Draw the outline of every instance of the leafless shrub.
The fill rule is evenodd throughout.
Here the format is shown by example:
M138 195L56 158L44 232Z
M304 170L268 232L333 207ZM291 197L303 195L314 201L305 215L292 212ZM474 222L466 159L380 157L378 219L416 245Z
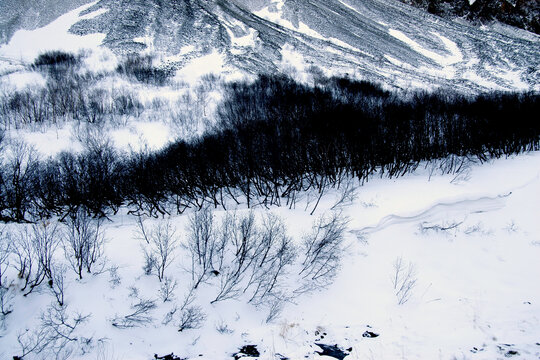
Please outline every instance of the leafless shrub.
M3 177L0 182L0 216L1 218L19 222L26 222L26 217L28 212L32 206L31 194L33 194L33 188L39 166L39 157L35 148L21 141L12 141L3 153L5 159L2 167Z
M398 257L395 261L393 265L392 282L399 305L403 305L411 298L412 292L416 285L417 281L416 269L413 263L405 264L402 257Z
M226 323L222 320L220 320L216 325L215 327L219 334L231 334L235 331L231 329L230 329Z
M323 215L318 218L313 225L311 233L304 236L303 243L303 249L304 259L301 264L301 269L299 273L302 280L302 284L296 291L301 292L323 287L328 286L338 272L343 251L342 247L343 239L343 235L346 229L347 221L339 212L333 212L328 215Z
M52 223L47 221L37 223L32 226L33 236L33 246L39 263L43 269L45 276L52 281L53 261L54 254L59 244L58 230L57 223Z
M472 156L461 156L452 154L443 159L439 159L431 161L426 164L426 167L429 167L429 180L436 173L443 175L450 174L455 176L450 182L455 184L470 180L472 166L477 162Z
M142 237L146 241L146 245L142 247L145 258L145 273L149 274L154 271L160 282L165 278L165 272L172 262L174 258L174 253L178 245L178 240L176 236L176 231L169 221L164 222L162 221L153 227L148 229L144 226L143 222L139 222L139 231Z
M431 232L439 233L443 233L448 232L452 230L457 230L463 223L463 221L459 222L455 221L445 221L439 224L435 223L423 222L419 224L419 229L420 233L424 234L428 234Z
M121 282L121 278L119 274L118 273L118 266L114 265L109 268L109 273L110 277L109 282L112 288L114 289L118 286L119 286Z
M151 275L156 267L157 267L157 260L154 254L150 253L150 252L143 248L144 259L143 270L145 275Z
M165 277L161 284L161 286L159 292L162 300L165 302L171 301L175 297L174 293L176 289L178 284L176 280L168 277Z
M80 325L84 323L89 319L90 315L83 315L76 312L72 318L67 312L67 307L62 307L55 304L50 306L41 314L39 327L33 331L27 330L18 334L17 339L20 349L20 355L14 358L22 359L30 355L34 357L39 355L41 358L68 359L76 349L84 349L84 345L91 339L77 336L76 332Z
M65 275L67 271L67 267L64 265L54 265L52 272L52 277L50 281L50 289L52 293L55 297L59 306L64 306L64 285Z
M190 329L197 329L201 327L206 319L206 316L202 310L202 308L198 306L189 306L181 311L179 322L177 326L179 332Z
M201 210L192 214L189 219L188 234L188 245L191 255L191 273L194 288L197 288L210 274L213 269L213 260L217 245L213 227L213 223L214 217L209 207L206 207Z
M75 272L81 280L84 269L88 273L92 273L92 268L102 259L105 243L105 239L102 228L102 220L91 218L84 209L79 209L78 211L67 218L63 239L63 245L66 257ZM101 264L104 266L104 262Z
M7 281L5 272L6 272L9 266L9 261L11 256L12 250L12 244L9 238L9 241L7 236L9 236L3 227L0 231L0 288L4 287Z
M174 319L176 314L179 309L177 305L173 305L173 306L165 315L162 321L163 326L164 325L167 325L171 323Z
M153 319L150 315L151 311L157 307L155 301L153 300L138 299L138 302L131 306L133 312L123 316L116 316L112 321L112 325L118 328L124 329L129 328L145 326L153 321Z
M6 272L9 266L9 262L12 250L12 246L11 242L7 238L7 234L4 229L0 229L0 328L4 328L4 322L6 318L13 310L13 301L14 295L10 289L10 284L7 279L5 272Z
M271 323L278 318L283 310L283 309L285 302L283 299L287 297L285 297L281 298L276 296L272 298L272 300L268 302L268 312L265 320L267 324L268 323Z
M258 304L265 302L267 297L273 296L278 291L283 279L287 274L287 268L292 265L296 257L296 249L291 238L287 234L285 226L281 219L270 213L263 220L263 224L255 252L256 257L253 264L253 269L245 290L252 288L252 295L249 301Z
M463 232L467 235L471 235L478 234L486 236L487 235L491 235L492 233L493 232L489 229L485 229L482 223L480 222L466 228Z
M339 197L336 202L331 208L331 210L336 210L351 204L357 199L358 195L357 191L358 187L355 183L355 179L349 177L342 186L339 192Z
M31 231L27 226L15 236L15 242L14 251L17 261L15 265L19 278L23 279L24 284L20 291L26 291L25 296L30 293L46 279L52 280L52 275L53 257L59 242L57 235L57 225L49 222L43 222L32 225Z
M247 216L238 217L234 214L228 213L224 217L221 231L224 239L229 239L230 243L226 243L222 254L224 260L222 262L223 266L220 270L220 288L216 297L212 303L228 299L235 298L242 294L242 283L244 279L249 272L251 266L257 258L258 240L259 235L256 226L254 213L250 212Z
M504 230L505 230L509 233L516 233L519 229L519 228L515 222L516 221L512 220L505 226Z

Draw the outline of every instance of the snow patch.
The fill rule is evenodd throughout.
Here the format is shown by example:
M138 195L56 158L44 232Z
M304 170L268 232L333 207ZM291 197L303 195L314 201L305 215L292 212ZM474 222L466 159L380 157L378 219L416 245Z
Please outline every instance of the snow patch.
M222 54L217 51L215 51L210 54L193 60L180 70L177 72L177 76L188 82L193 82L197 81L200 77L206 74L213 73L222 73L225 63L223 54Z
M105 34L93 34L80 36L69 33L69 29L77 22L95 14L93 13L81 16L80 13L97 3L96 1L78 8L63 15L44 27L34 30L18 30L13 36L8 44L0 46L0 56L6 58L20 60L27 63L31 62L41 53L52 50L60 50L72 52L77 52L84 48L96 48L100 46L105 38Z
M463 56L456 43L441 35L436 33L432 33L440 39L451 54L450 56L445 56L424 48L422 46L399 30L389 29L389 34L392 36L405 43L414 50L419 53L426 57L431 59L443 66L448 66L453 65L463 60Z

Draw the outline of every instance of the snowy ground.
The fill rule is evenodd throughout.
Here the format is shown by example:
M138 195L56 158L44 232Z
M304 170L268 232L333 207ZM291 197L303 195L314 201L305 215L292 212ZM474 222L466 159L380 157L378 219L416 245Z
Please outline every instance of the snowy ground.
M208 304L217 290L213 284L205 284L197 290L195 303L207 314L202 328L178 332L173 324L163 325L162 320L166 313L182 300L189 283L187 249L178 248L174 262L166 272L179 283L174 301L164 302L160 299L158 277L144 275L141 242L137 238L135 216L114 215L106 225L106 244L107 268L118 266L117 277L108 271L98 275L86 275L79 281L71 271L66 276L66 305L69 313L90 314L90 318L77 332L78 337L93 338L86 348L75 349L72 358L91 359L149 359L156 353L163 355L173 352L181 357L208 359L228 359L243 345L257 345L261 359L276 359L278 354L291 359L323 359L314 352L322 350L314 343L338 345L343 349L350 349L348 359L540 359L540 288L538 284L540 273L540 229L538 205L540 198L540 153L532 153L472 166L459 176L432 173L429 167L402 178L392 180L375 178L357 189L353 202L345 201L340 207L349 220L345 241L346 250L339 275L328 288L299 296L285 306L277 318L266 324L267 309L252 307L243 298ZM43 285L41 289L23 298L19 293L13 301L14 311L7 318L0 340L0 358L7 359L20 352L16 335L38 327L40 314L54 299ZM309 201L306 197L294 210L283 207L270 209L285 221L289 233L297 243L317 216L329 210L341 196L338 191L324 197L313 217L304 208ZM140 327L121 329L112 326L113 318L128 312L137 299L155 299L157 307L149 313L152 320ZM416 282L405 302L401 305L393 285L396 259L401 259L405 270L414 269L410 278ZM185 244L188 214L170 218L180 241ZM380 336L372 338L362 336L368 330ZM268 210L256 209L259 217ZM223 210L216 210L216 217L223 216ZM239 213L247 211L240 206Z
M342 198L343 190L335 190L324 196L314 215L309 216L317 197L306 193L293 210L286 207L254 210L258 221L270 211L286 222L288 233L298 245L317 217L336 208L349 220L344 241L345 250L338 276L326 288L291 299L271 322L266 322L270 308L250 305L245 297L209 304L216 294L216 283L211 281L197 289L193 303L207 316L201 328L178 331L176 319L165 325L167 314L182 303L191 283L189 255L186 248L188 213L168 219L148 219L149 226L169 219L180 242L167 275L179 283L172 301L163 302L157 276L143 273L144 256L135 218L124 209L105 223L106 261L102 273L77 278L70 268L66 273L65 309L71 320L76 312L89 316L73 335L74 341L67 342L73 359L124 360L151 359L155 354L214 360L229 359L244 345L256 345L262 359L324 359L315 352L323 350L314 343L338 346L349 354L345 359L540 359L540 206L540 152L471 165L460 174L442 175L430 165L400 179L373 179L346 196L340 206L333 206ZM44 28L33 32L22 30L14 35L10 43L0 47L0 84L4 93L30 86L45 86L44 76L26 67L41 51L55 49L61 41L65 50L78 52L81 44L93 48L84 59L87 70L106 73L101 88L134 91L146 109L141 116L120 118L95 130L99 136L107 135L119 150L158 149L175 138L196 136L207 127L220 96L220 85L206 91L198 78L208 72L220 72L227 67L218 51L207 56L204 63L195 60L179 72L172 85L160 88L131 83L114 73L117 58L104 48L97 48L104 35L91 35L83 41L66 31L79 19L100 16L98 12L80 16L86 6L63 16ZM499 88L475 70L473 51L436 32L428 32L422 42L405 30L409 19L398 27L379 22L386 40L401 46L388 48L401 56L380 48L380 58L388 59L386 78L396 78L395 65L401 74L418 70L403 59L410 52L440 65L427 70L441 72L435 76L463 78L486 87ZM55 300L45 284L24 298L20 292L20 280L12 266L7 272L13 309L0 328L0 360L22 354L17 337L30 341L42 322L39 318ZM80 151L84 132L68 120L38 129L9 129L8 138L20 138L36 147L43 158L64 150ZM124 330L114 326L115 319L131 312L140 299L156 302L145 324ZM523 84L512 64L505 71L493 69L498 78L508 76L507 88L538 88L538 83ZM282 68L302 69L305 60L290 46L282 46ZM398 283L410 281L410 292L395 294L396 261L401 261L403 272L398 274ZM321 35L300 21L298 27L282 21L281 25L320 39ZM238 48L252 44L252 32L235 41ZM361 15L360 2L342 3L348 9ZM53 354L29 355L24 359L52 359ZM337 39L328 40L330 46L351 47ZM295 288L293 268L285 286ZM61 247L56 252L57 262L65 262ZM16 231L26 225L6 225L6 230ZM280 14L262 11L259 15L269 17ZM238 206L238 214L248 213L244 205ZM225 213L219 208L214 213L219 220ZM189 112L196 121L180 118ZM379 336L365 338L366 330ZM165 122L162 113L173 114ZM400 81L415 83L405 76ZM368 51L356 44L354 49ZM455 65L470 62L458 69ZM66 35L59 42L58 34Z

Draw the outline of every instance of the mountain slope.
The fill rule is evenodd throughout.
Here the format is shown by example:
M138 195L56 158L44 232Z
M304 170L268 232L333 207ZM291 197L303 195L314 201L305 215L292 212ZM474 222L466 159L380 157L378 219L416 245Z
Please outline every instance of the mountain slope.
M141 0L127 1L99 0L81 14L99 14L76 22L69 31L79 35L98 33L105 34L104 45L119 53L149 51L173 57L173 65L179 68L204 55L219 54L226 65L251 73L282 71L292 64L301 71L315 66L329 73L350 74L354 76L403 88L416 87L449 87L464 91L476 91L488 89L540 89L540 36L518 30L503 34L494 31L443 19L395 0L307 0L260 0L256 1L238 0Z
M289 0L279 2L261 1L254 3L246 1L165 1L158 0L122 2L102 0L86 11L90 12L105 8L109 10L97 17L79 22L71 30L81 35L95 32L106 33L104 44L119 52L140 51L144 49L156 50L173 56L188 48L178 66L189 59L216 50L224 54L226 62L251 73L276 71L288 52L301 57L305 66L315 65L326 70L354 73L364 78L395 83L405 86L418 83L449 86L461 88L477 87L476 83L482 83L480 87L523 88L538 88L540 81L539 38L532 35L528 38L512 37L441 19L395 1L381 0L354 1L326 0L307 1Z

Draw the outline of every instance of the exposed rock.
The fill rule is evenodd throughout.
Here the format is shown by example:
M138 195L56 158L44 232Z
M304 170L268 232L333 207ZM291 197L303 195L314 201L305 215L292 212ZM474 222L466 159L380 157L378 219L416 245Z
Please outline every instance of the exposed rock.
M365 331L362 335L362 337L370 338L374 338L379 336L380 335L371 331Z
M259 357L260 355L256 345L244 345L243 347L238 350L240 351L234 354L233 355L234 359L237 360L241 359L245 357Z
M154 359L159 360L187 360L187 358L181 358L177 356L174 355L174 353L172 353L167 355L161 356L156 355L158 354L154 354Z
M345 351L340 348L337 344L335 345L329 345L317 343L314 345L316 345L322 349L324 351L314 351L318 354L322 356L327 356L332 357L339 360L343 360L345 357L349 355L349 351Z

